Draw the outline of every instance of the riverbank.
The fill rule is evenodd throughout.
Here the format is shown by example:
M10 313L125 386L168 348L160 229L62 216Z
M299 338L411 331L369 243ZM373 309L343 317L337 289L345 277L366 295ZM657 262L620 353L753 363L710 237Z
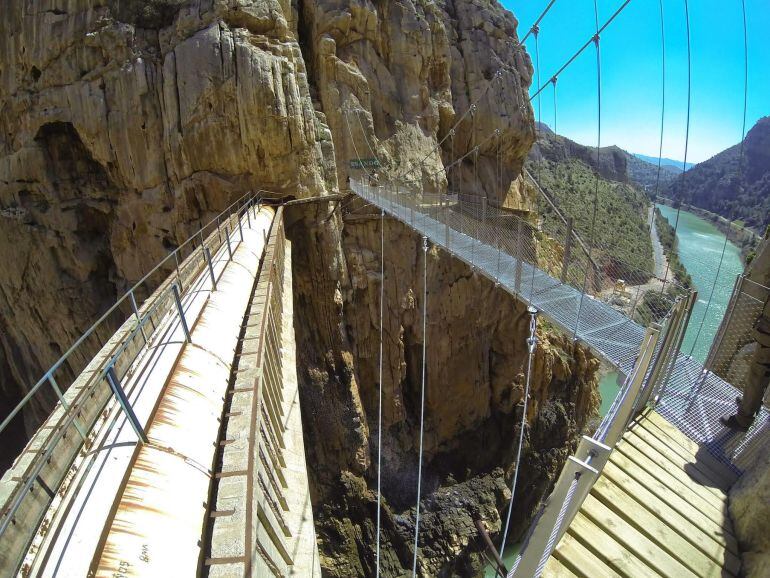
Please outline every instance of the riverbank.
M679 220L676 232L676 246L679 259L692 280L692 288L698 291L698 298L694 307L682 347L682 352L691 355L701 363L705 360L716 332L726 310L737 275L741 274L744 268L740 249L727 238L712 222L682 208L679 214ZM677 209L659 203L657 207L672 226L676 219Z
M762 238L762 235L750 228L742 226L739 222L731 221L725 217L693 205L682 203L682 209L699 217L711 223L735 245L740 249L740 254L743 265L746 265ZM657 200L659 204L667 206L675 210L676 208L673 200L658 195Z

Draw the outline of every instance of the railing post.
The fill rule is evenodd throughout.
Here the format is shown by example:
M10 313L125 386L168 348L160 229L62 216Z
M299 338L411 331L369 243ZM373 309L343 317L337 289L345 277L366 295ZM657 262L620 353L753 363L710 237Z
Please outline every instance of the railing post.
M180 319L187 341L191 343L191 337L190 333L189 328L186 321L180 297L179 290L176 284L172 284L172 289L176 305Z
M204 247L204 255L211 278L213 291L217 289L217 285L212 263L210 251L208 247Z
M177 281L180 287L184 290L183 285L181 278L180 267L178 256L178 250L177 248L174 252L175 261L177 277Z
M142 443L148 443L148 439L145 432L131 406L128 400L117 376L114 370L114 366L111 365L107 371L106 375L108 382L129 422Z
M226 223L225 226L225 235L226 243L229 255L229 259L232 260L233 256L230 240L229 232L229 228Z
M238 210L236 210L235 213L236 219L237 219L241 242L243 242L244 238L243 237L243 232L242 228L241 217Z
M663 382L659 393L655 402L663 398L675 364L680 352L681 347L689 322L692 311L697 300L698 292L692 290L687 299L685 307L679 322L676 332L672 354L672 360L663 377Z
M146 345L148 341L143 325L143 320L140 315L135 298L133 291L133 289L129 290L129 295L134 314L136 318L139 325L140 331L143 337L145 343Z
M445 245L448 251L450 248L450 237L449 222L450 218L449 213L449 198L446 194L443 203L443 208L445 228Z
M66 413L70 413L70 405L66 401L61 390L53 376L54 375L48 374L48 380ZM76 417L73 418L73 423L80 436L85 443L87 440L87 435Z
M251 208L251 202L249 199L249 204L247 204L246 209L246 213L248 225L249 228L252 228L251 218L250 214Z
M564 256L560 281L564 283L566 279L571 255L572 236L573 228L573 217L568 217L566 221L566 237L564 247Z

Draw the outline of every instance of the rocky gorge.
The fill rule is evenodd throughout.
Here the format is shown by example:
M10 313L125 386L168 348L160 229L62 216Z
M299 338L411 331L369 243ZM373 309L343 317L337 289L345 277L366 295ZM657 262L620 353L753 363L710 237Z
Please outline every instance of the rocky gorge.
M526 94L533 75L529 56L518 46L516 18L493 1L177 0L50 0L33 4L11 0L0 25L0 365L0 393L4 407L13 406L49 365L127 288L198 227L245 191L259 189L272 199L321 197L346 189L352 159L373 155L390 174L440 192L449 187L487 198L494 205L526 212L536 208L520 173L535 136L533 114ZM509 491L523 386L529 318L523 305L436 247L423 251L422 240L406 228L356 204L323 202L287 208L287 235L293 241L298 369L317 535L325 576L372 576L375 526L380 287L384 284L383 453L383 570L387 576L404 576L411 565L423 342L427 344L423 510L420 569L424 576L478 576L483 560L474 521L481 518L497 533ZM519 536L599 403L595 385L598 362L583 348L541 322L512 535ZM25 413L17 431L20 441L37 427L51 400L40 399ZM448 180L441 167L479 147L473 163L461 163ZM380 234L385 238L386 275L380 276ZM427 303L422 303L424 259L428 267ZM427 305L427 332L419 320ZM463 115L473 102L482 102L471 114Z

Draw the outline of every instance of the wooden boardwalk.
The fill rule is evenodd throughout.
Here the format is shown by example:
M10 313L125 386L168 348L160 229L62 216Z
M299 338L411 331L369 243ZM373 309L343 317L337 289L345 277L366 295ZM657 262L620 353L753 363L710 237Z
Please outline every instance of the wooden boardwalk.
M654 411L648 409L634 421L612 453L609 461L547 564L543 576L552 578L571 577L595 578L610 577L737 577L740 563L736 540L727 510L727 490L736 478L734 473Z

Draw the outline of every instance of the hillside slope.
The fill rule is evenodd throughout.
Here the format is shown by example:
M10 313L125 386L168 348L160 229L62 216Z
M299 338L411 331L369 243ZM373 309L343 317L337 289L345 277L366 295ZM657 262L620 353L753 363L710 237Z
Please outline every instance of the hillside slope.
M623 275L627 278L635 271L651 272L653 268L653 255L647 221L648 201L645 194L630 182L628 167L628 153L615 146L601 148L598 161L595 148L582 145L550 131L540 130L538 140L529 155L528 167L533 176L564 213L574 218L574 225L586 242L590 240L597 171L599 175L599 199L595 230L597 245L601 246L605 255L611 256L618 266L627 270ZM549 208L543 202L540 211L548 219Z
M666 188L666 195L723 216L731 220L741 220L749 227L762 231L770 222L770 117L764 117L758 121L745 137L743 148L744 153L743 172L740 171L741 144L736 144L706 161L697 165L683 176L679 177Z

